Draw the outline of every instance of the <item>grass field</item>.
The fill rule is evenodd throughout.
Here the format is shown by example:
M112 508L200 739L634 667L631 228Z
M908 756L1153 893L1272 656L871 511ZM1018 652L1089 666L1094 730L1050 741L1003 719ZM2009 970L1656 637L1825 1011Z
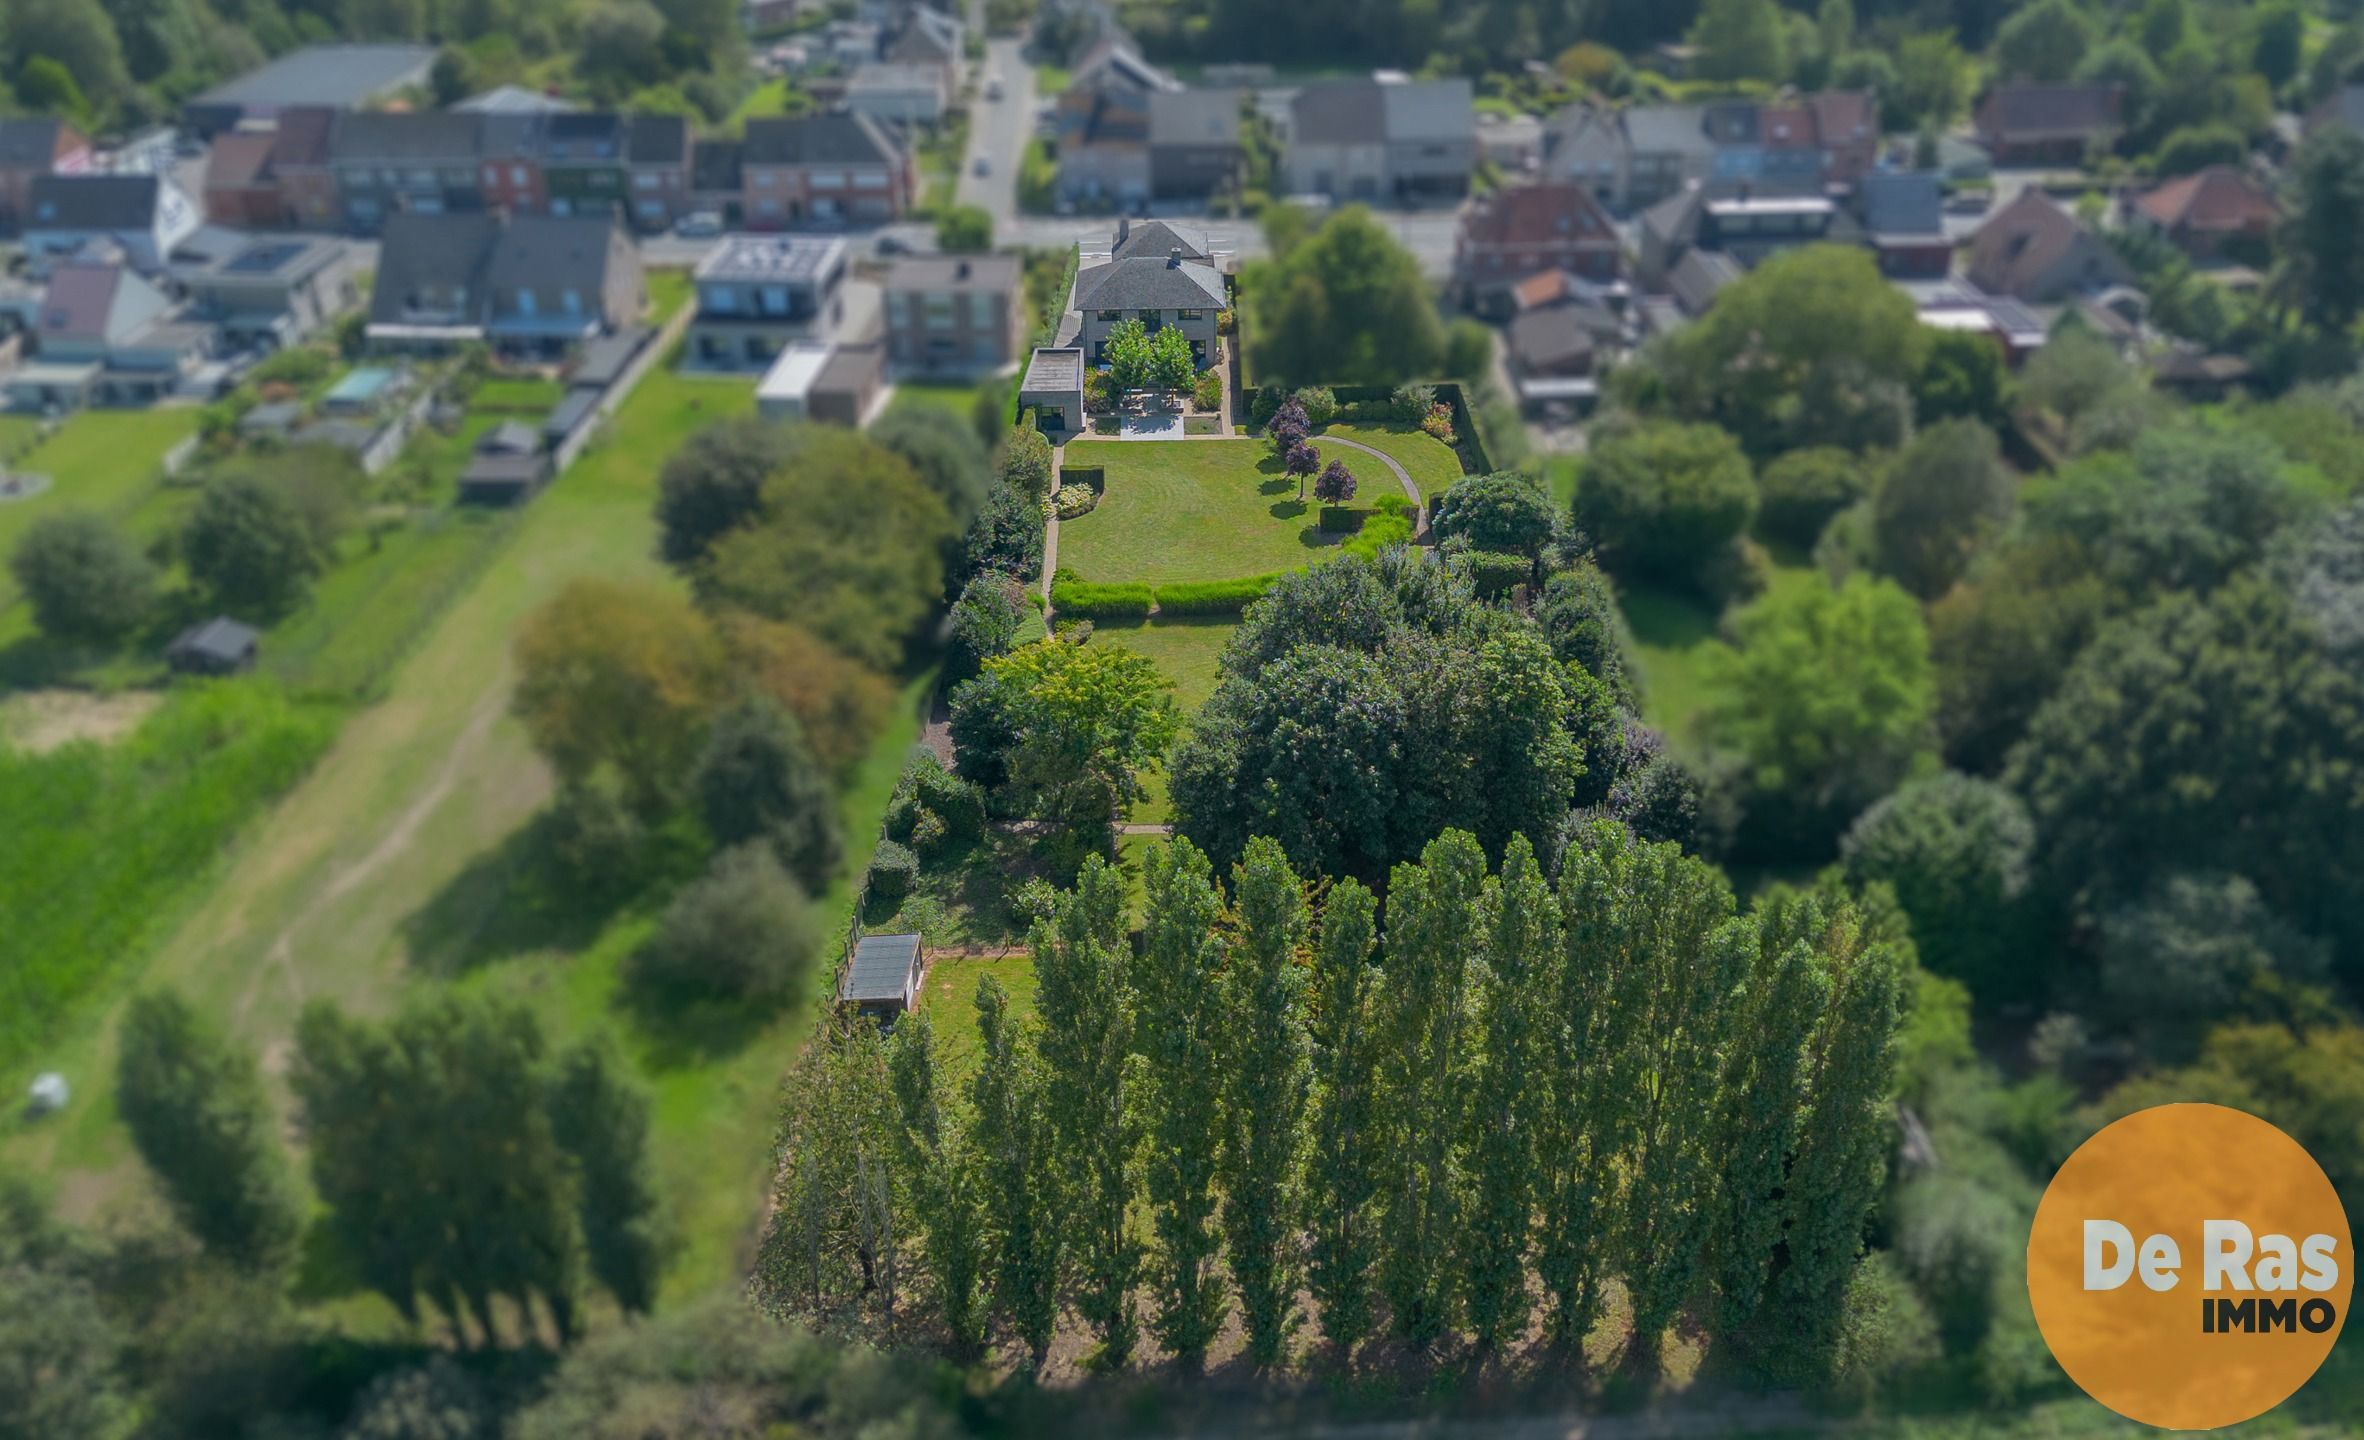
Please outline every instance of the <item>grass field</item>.
M1461 465L1455 450L1407 423L1376 425L1338 423L1328 427L1321 433L1359 442L1383 452L1402 464L1421 492L1424 501L1431 501L1463 476ZM1321 437L1315 436L1317 448Z
M982 1053L974 1001L976 990L987 974L996 977L1010 994L1012 1013L1026 1015L1033 1013L1036 988L1035 970L1030 956L988 959L948 959L936 961L928 971L920 1006L929 1017L938 1041L944 1082L963 1097Z
M966 422L972 420L981 390L979 386L954 383L906 380L897 382L888 403L889 413L915 409L936 409L945 411Z
M1644 719L1667 735L1679 752L1696 757L1701 745L1700 713L1708 698L1707 658L1718 635L1721 618L1708 602L1693 592L1671 586L1620 586L1620 599L1635 642L1635 659L1642 675ZM1796 562L1775 564L1767 594L1778 594L1805 585L1823 583L1822 573L1809 564Z
M87 411L76 415L14 465L17 470L50 476L53 483L46 492L25 500L0 505L0 558L13 550L17 538L40 516L76 508L116 518L127 517L163 483L162 460L167 451L196 430L200 413L190 408L121 411ZM18 597L13 579L0 569L0 606L13 605Z
M1318 501L1297 499L1297 482L1280 472L1262 442L1238 439L1170 441L1077 441L1064 448L1065 467L1100 466L1107 472L1105 497L1091 513L1060 525L1060 565L1089 581L1165 583L1236 578L1306 565L1345 540L1343 534L1325 534L1317 528ZM1358 509L1379 495L1401 492L1392 475L1376 458L1336 448L1359 482Z
M623 1030L654 1091L656 1168L683 1235L666 1277L669 1290L701 1289L728 1281L754 1227L779 1075L807 1017L794 1011L761 1019L718 1045L694 1036L639 1033L613 1005L616 967L649 923L647 914L621 914L585 933L503 912L523 830L551 792L549 776L509 712L509 640L526 614L575 576L660 579L650 510L660 464L697 427L751 409L752 387L743 380L706 380L658 370L647 378L599 444L522 515L515 539L454 604L393 676L384 700L355 716L316 767L249 838L205 874L202 898L173 926L145 970L147 981L177 986L260 1051L274 1074L284 1065L290 1028L305 1002L325 998L364 1014L385 1014L416 986L449 974L520 997L540 1014L556 1040L602 1026ZM77 1097L67 1112L35 1128L8 1121L0 1164L50 1177L68 1214L87 1219L152 1203L111 1107L112 1015L58 1036L42 1062L71 1076ZM916 732L919 680L896 728L884 737L847 799L850 836L868 837ZM842 914L868 846L855 842L833 903ZM355 1302L379 1326L391 1312ZM131 986L124 983L106 998L111 1012Z

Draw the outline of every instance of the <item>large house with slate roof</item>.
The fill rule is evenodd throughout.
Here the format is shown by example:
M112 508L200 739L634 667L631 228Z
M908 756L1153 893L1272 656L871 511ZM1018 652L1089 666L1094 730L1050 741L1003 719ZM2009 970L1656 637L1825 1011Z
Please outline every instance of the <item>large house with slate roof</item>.
M1203 234L1156 220L1137 227L1121 221L1115 242L1107 257L1080 254L1067 324L1062 327L1060 344L1079 346L1092 366L1104 363L1107 336L1124 320L1139 320L1150 333L1169 327L1180 329L1191 344L1195 361L1202 370L1216 361L1218 315L1230 302L1217 254Z

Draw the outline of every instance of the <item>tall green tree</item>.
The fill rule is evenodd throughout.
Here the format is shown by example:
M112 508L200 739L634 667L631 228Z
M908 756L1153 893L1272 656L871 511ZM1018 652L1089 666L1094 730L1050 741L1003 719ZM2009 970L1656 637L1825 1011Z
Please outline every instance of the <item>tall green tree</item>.
M1469 1325L1481 1350L1491 1350L1522 1335L1528 1310L1526 1264L1537 1181L1538 1133L1547 1092L1541 1072L1549 1013L1548 991L1561 941L1561 916L1541 866L1524 836L1515 836L1507 846L1498 881L1488 886L1485 910L1485 961L1475 1003L1483 1036L1471 1085L1468 1149L1471 1189L1460 1269Z
M1755 1323L1782 1234L1787 1168L1802 1116L1804 1064L1808 1040L1829 999L1829 978L1817 950L1819 910L1812 898L1782 894L1760 905L1751 919L1755 942L1748 959L1749 972L1718 1084L1711 1142L1718 1169L1711 1197L1710 1242L1720 1330L1726 1334L1745 1334Z
M1121 1366L1138 1336L1133 1290L1140 1263L1140 1245L1126 1220L1138 1177L1139 1124L1132 1059L1134 1008L1126 938L1127 888L1123 875L1096 855L1086 860L1073 890L1060 895L1053 915L1036 923L1029 939L1037 970L1041 1052L1048 1082L1060 1099L1052 1111L1062 1165L1072 1178L1073 1199L1064 1216L1080 1289L1078 1306L1101 1342L1101 1362Z
M1224 1051L1221 1166L1226 1201L1224 1219L1229 1267L1239 1295L1251 1362L1268 1368L1281 1362L1298 1321L1294 1300L1302 1277L1299 1250L1306 1111L1312 1074L1306 1023L1307 982L1302 960L1312 929L1302 885L1278 843L1260 837L1251 841L1233 879L1234 900L1240 937L1222 978Z
M268 1269L290 1257L302 1228L302 1206L254 1060L172 991L153 991L134 998L122 1025L116 1078L118 1108L144 1161L157 1176L176 1217L213 1255L244 1269Z
M1537 1066L1545 1095L1536 1151L1539 1224L1537 1267L1545 1297L1547 1333L1562 1351L1579 1348L1600 1314L1601 1282L1612 1269L1619 1200L1618 1159L1624 1154L1635 1118L1629 1073L1634 1059L1632 1029L1639 1016L1620 1007L1620 990L1644 940L1639 924L1637 872L1647 849L1615 821L1602 820L1573 837L1561 871L1559 899L1564 928L1549 995Z
M1725 82L1747 80L1777 82L1787 77L1788 68L1787 37L1782 9L1771 0L1705 0L1686 38L1701 51L1696 68L1701 78Z
M1963 577L1975 552L2006 525L2016 504L2016 477L2004 466L1994 431L1976 420L1943 421L1924 430L1892 461L1871 503L1871 525L1875 563L1879 571L1924 600L1935 599Z
M2070 0L2038 0L2014 13L1997 31L1994 52L1995 68L2000 79L2054 83L2067 80L2074 72L2094 38L2090 23Z
M35 623L45 636L71 643L99 645L118 643L134 633L154 611L156 570L122 532L93 512L65 511L41 515L28 526L9 557L10 572L32 607Z
M2276 245L2284 266L2283 291L2311 323L2330 331L2345 332L2364 309L2364 248L2353 244L2353 237L2364 232L2364 138L2345 125L2322 126L2302 144L2293 165L2292 198Z
M826 773L815 758L800 723L771 697L751 694L715 716L691 783L708 830L723 848L760 840L770 844L784 867L812 894L824 890L836 870L840 846L836 807Z
M1633 1120L1625 1162L1628 1183L1614 1247L1632 1300L1632 1336L1641 1354L1655 1362L1667 1327L1699 1290L1709 1230L1715 1159L1707 1118L1713 1111L1725 1048L1746 976L1751 936L1733 914L1733 896L1719 872L1670 845L1651 845L1635 853L1627 899L1635 942L1612 985L1611 1003L1625 1011L1630 1058L1623 1069Z
M1371 1327L1370 1278L1376 1252L1374 1205L1380 1177L1377 1084L1378 1038L1376 1004L1382 978L1371 960L1376 941L1376 898L1356 881L1336 882L1327 895L1315 957L1310 1029L1314 1078L1308 1167L1319 1180L1309 1196L1311 1241L1308 1288L1319 1305L1323 1337L1342 1354L1350 1352Z
M1152 847L1145 864L1147 923L1137 979L1139 1048L1145 1063L1140 1097L1146 1146L1144 1180L1159 1245L1151 1267L1159 1306L1154 1325L1159 1341L1186 1366L1195 1367L1220 1328L1226 1308L1217 1269L1216 1192L1223 1072L1223 1028L1232 1021L1219 986L1226 950L1219 932L1222 905L1205 855L1185 839L1167 846Z
M578 1214L589 1272L628 1314L647 1315L654 1307L663 1255L663 1230L659 1199L647 1152L649 1102L645 1091L629 1077L625 1062L609 1042L594 1040L577 1044L560 1057L549 1101L554 1137L573 1162Z
M1038 1362L1047 1349L1058 1315L1058 1283L1064 1249L1064 1186L1049 1110L1046 1072L1032 1040L1009 1010L1009 996L998 979L988 974L974 994L982 1053L971 1091L992 1259L991 1307L1027 1345Z
M979 1290L986 1259L982 1183L974 1150L957 1114L946 1107L936 1037L928 1012L924 1008L900 1019L888 1048L889 1074L899 1113L906 1191L924 1247L924 1261L936 1314L957 1351L970 1354L983 1343L984 1329Z
M1393 384L1433 376L1445 355L1444 329L1417 261L1363 206L1352 206L1337 212L1308 237L1274 253L1278 258L1251 268L1243 282L1253 363L1259 375L1283 384Z
M774 1203L750 1284L751 1294L766 1311L822 1324L872 1326L891 1335L903 1280L904 1216L896 1189L900 1118L879 1030L867 1021L826 1016L807 1043L789 1083L780 1125Z
M507 1296L524 1316L541 1300L561 1336L572 1335L582 1247L567 1165L543 1104L544 1041L531 1013L509 1002L445 992L417 1003L383 1024L349 1018L324 1001L309 1005L298 1021L292 1083L306 1121L314 1186L330 1208L329 1231L367 1284L414 1322L424 1298L464 1340L470 1318L485 1344L498 1336L492 1301Z
M1894 912L1826 898L1792 913L1786 923L1813 943L1828 970L1829 992L1807 1045L1803 1073L1804 1114L1798 1128L1784 1190L1784 1265L1772 1294L1780 1329L1803 1341L1826 1337L1863 1247L1864 1226L1881 1190L1894 1134L1891 1106L1895 1044L1910 961L1910 945Z
M217 478L205 488L184 527L180 546L191 576L218 606L262 618L276 618L301 600L324 567L324 556L295 503L284 491L253 475L237 474Z
M1387 985L1379 1005L1382 1054L1379 1075L1383 1162L1380 1279L1398 1334L1423 1348L1450 1332L1457 1319L1458 1290L1452 1264L1465 1220L1459 1158L1476 1043L1470 1011L1471 966L1486 875L1485 854L1467 832L1448 830L1425 848L1420 864L1396 866L1388 892Z

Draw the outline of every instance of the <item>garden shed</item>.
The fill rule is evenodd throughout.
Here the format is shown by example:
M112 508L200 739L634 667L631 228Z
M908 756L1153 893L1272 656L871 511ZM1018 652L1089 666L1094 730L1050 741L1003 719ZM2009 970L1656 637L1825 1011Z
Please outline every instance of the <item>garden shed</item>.
M865 935L857 942L841 983L839 1002L875 1019L890 1020L915 1006L924 973L919 934Z
M175 673L214 676L241 673L252 668L259 652L259 630L222 615L183 631L166 650L167 664Z

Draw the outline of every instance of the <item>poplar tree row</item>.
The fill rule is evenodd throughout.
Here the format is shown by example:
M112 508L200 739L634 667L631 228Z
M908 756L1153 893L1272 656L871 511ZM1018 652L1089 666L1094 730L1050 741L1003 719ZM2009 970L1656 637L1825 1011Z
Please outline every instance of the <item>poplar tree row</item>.
M1713 867L1603 822L1571 845L1555 889L1525 839L1512 838L1496 874L1471 836L1449 831L1392 874L1385 904L1351 879L1307 889L1272 841L1251 841L1226 890L1187 840L1148 855L1143 932L1128 937L1124 876L1095 859L1031 936L1039 991L1031 1019L990 976L975 994L980 1050L962 1095L949 1094L929 1015L906 1015L887 1039L866 1022L832 1023L805 1056L784 1108L775 1211L753 1287L779 1313L941 1336L966 1353L1003 1334L1041 1357L1069 1304L1097 1338L1100 1364L1124 1364L1146 1327L1167 1353L1196 1364L1236 1307L1253 1363L1283 1363L1311 1305L1321 1339L1341 1356L1383 1329L1416 1348L1464 1337L1482 1353L1518 1343L1538 1316L1551 1342L1573 1350L1600 1318L1611 1278L1628 1291L1637 1357L1651 1362L1668 1327L1687 1311L1719 1337L1791 1354L1833 1333L1893 1133L1886 1101L1907 953L1899 928L1836 892L1782 894L1743 914Z

